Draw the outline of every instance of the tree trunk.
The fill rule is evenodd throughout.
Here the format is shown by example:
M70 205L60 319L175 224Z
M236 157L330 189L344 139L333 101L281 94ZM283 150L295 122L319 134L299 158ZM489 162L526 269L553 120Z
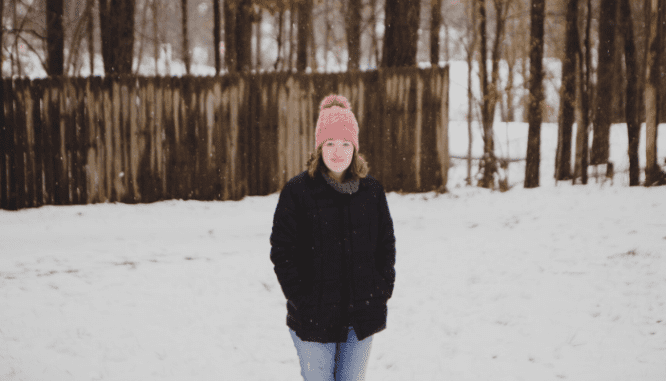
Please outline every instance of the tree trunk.
M274 70L282 70L282 63L281 65L283 54L283 32L284 14L284 10L280 8L278 15L278 26L277 49L277 56L276 60L274 64Z
M585 42L585 64L584 89L585 91L582 104L584 113L583 120L585 127L583 154L581 162L581 177L582 183L586 185L588 180L589 152L589 133L592 116L591 111L595 93L592 81L592 76L596 73L592 63L591 24L592 26L592 5L591 0L588 0L587 9L586 33Z
M624 52L627 78L625 115L627 124L628 140L629 172L630 186L635 186L639 185L639 160L638 153L640 130L640 124L638 112L638 96L637 87L639 82L637 69L636 52L633 30L633 24L631 16L631 8L628 0L621 0L620 5L620 12L622 33L624 41Z
M298 4L298 12L297 53L297 72L304 73L308 65L308 55L307 49L309 44L309 40L312 38L309 33L311 29L312 17L312 0L304 0Z
M104 62L104 68L106 76L118 74L130 74L132 66L134 42L134 20L135 0L99 0L99 13L102 41L102 54Z
M308 42L309 48L309 55L313 74L314 73L318 73L319 66L316 57L317 50L316 49L314 29L314 21L311 15L311 21L309 24L309 29L308 33L311 38L308 38L309 44ZM313 9L311 8L311 14Z
M146 2L144 5L141 22L141 28L139 44L138 56L138 62L137 66L135 70L135 75L137 75L140 71L143 59L144 41L145 40L144 36L146 35L145 31L146 27L146 20L148 12L149 6Z
M0 171L3 171L3 175L1 178L5 176L4 171L6 171L5 165L5 160L4 153L6 150L4 146L7 142L8 139L4 139L5 129L4 99L4 85L2 69L4 58L0 53L0 104L3 108L0 113L0 137L4 137L0 141L1 151L3 156L0 159L0 163L3 163L0 166ZM4 23L2 17L0 17L0 42L3 41ZM0 15L3 15L4 7L4 0L0 0ZM1 181L0 179L0 184L4 184L7 180ZM6 193L6 189L1 189L2 193ZM4 198L7 196L3 196L3 200Z
M89 56L90 76L94 76L94 55L95 51L94 44L94 0L88 0L86 11L87 28L87 32Z
M154 52L153 50L154 58L155 70L156 76L159 75L159 69L158 64L159 54L160 42L157 24L157 17L158 19L157 13L158 9L157 0L152 0L151 4L152 16L153 43Z
M507 84L505 89L506 97L506 108L505 117L507 122L515 122L515 113L514 96L513 92L514 88L514 70L516 70L517 58L523 55L518 51L518 47L521 46L517 41L510 41L517 38L512 36L516 36L516 24L515 20L510 20L507 26L511 28L510 32L509 32L512 38L508 39L510 44L504 53L507 64L508 73Z
M236 50L237 66L236 70L246 72L251 70L252 64L251 47L252 25L251 9L252 5L250 0L241 0L238 4L236 19L235 29L236 45L235 43Z
M659 71L660 53L659 49L660 37L660 30L659 26L661 22L660 8L664 0L651 0L650 5L650 13L648 53L645 94L646 116L646 164L645 173L646 179L645 186L660 185L664 182L663 174L657 164L657 143L658 121L659 111L658 107L659 103Z
M642 42L643 48L642 52L641 71L640 75L641 77L641 110L640 108L641 115L640 122L646 122L646 103L645 94L647 83L647 69L648 61L649 41L650 19L650 6L651 0L644 0L643 5L643 18L642 23L643 27L642 30L643 38Z
M591 0L587 0L587 9L585 29L585 36L583 44L585 48L584 57L583 61L583 52L579 50L578 75L578 93L577 98L581 99L578 103L580 108L577 122L578 126L576 145L576 155L573 179L572 183L575 184L576 178L581 177L582 184L587 184L587 174L589 150L589 141L588 137L589 131L590 110L591 98L592 94L590 82L592 69L591 64L591 57L590 32L592 20L591 7Z
M416 66L416 60L420 6L420 1L398 0L386 0L385 11L385 28L382 55L382 67L411 67Z
M329 13L328 2L324 2L324 21L325 25L324 32L324 72L328 72L328 65L329 59L328 61L329 51L329 40L330 36L331 26L329 18Z
M361 51L360 53L361 37L360 26L362 21L361 16L361 10L362 4L361 0L347 0L347 17L345 18L347 41L348 56L347 71L350 72L359 70L360 64L360 59Z
M467 31L467 45L465 46L467 55L467 66L468 70L467 75L467 85L468 107L467 117L468 133L467 175L466 182L467 186L472 186L472 151L473 135L472 130L473 110L472 73L474 56L476 49L477 33L475 33L476 27L476 18L477 14L474 6L475 2L471 2L470 14L471 22Z
M658 37L659 44L658 48L659 54L659 61L658 66L659 74L658 93L657 97L658 101L658 107L657 124L662 123L666 123L666 114L664 110L666 106L666 97L663 96L663 90L666 85L666 62L663 53L666 48L666 1L660 0L659 7L659 23L660 27L658 32L659 38Z
M594 132L591 155L591 165L597 165L607 163L609 154L609 132L611 120L613 99L614 93L613 83L615 44L615 27L617 0L601 0L600 9L599 36L596 102L593 133Z
M542 119L543 81L543 70L542 65L544 41L544 26L545 0L531 0L531 13L530 17L531 21L530 46L530 83L528 119L529 119L528 139L528 143L526 159L526 169L524 187L527 188L539 187L540 143L540 130Z
M431 17L430 40L430 61L432 67L437 67L439 63L439 47L440 43L439 38L439 31L441 27L442 21L442 16L441 11L442 0L433 0L431 3ZM448 51L447 53L447 62L448 60Z
M263 11L259 9L259 13L256 16L256 23L255 21L256 29L256 49L255 47L256 55L256 64L255 69L258 74L262 68L261 50L262 42L261 44L262 36L262 31L261 27L263 18Z
M289 49L287 63L287 67L290 72L293 70L293 58L294 48L293 50L294 44L294 28L295 20L294 22L295 6L292 1L290 9L289 26Z
M56 76L64 74L64 41L63 18L63 0L49 0L47 3L47 62L47 76Z
M228 72L235 72L237 67L236 46L236 11L237 5L230 4L230 1L224 1L224 25L225 55L224 60L226 68Z
M467 185L472 186L472 177L471 173L472 165L472 155L473 133L472 129L473 111L473 105L472 101L473 97L472 88L472 76L473 50L468 53L467 65L468 67L468 73L467 71L468 79L467 85L468 89L468 111L467 115L468 133L467 177L466 180Z
M480 164L483 168L483 176L477 185L481 187L491 188L493 184L493 165L492 167L494 148L494 143L492 133L492 121L488 110L490 106L492 96L490 92L487 69L487 46L486 15L485 0L477 0L478 13L479 17L479 33L480 38L479 53L479 81L481 89L481 106L482 110L481 115L483 130L484 149L483 162Z
M497 173L497 164L494 152L494 146L493 129L495 109L498 101L499 63L501 56L501 42L503 38L504 28L508 6L504 1L494 1L496 17L495 24L495 38L493 43L491 56L492 66L490 80L488 80L487 65L487 41L485 0L478 0L479 14L479 26L480 46L479 71L482 101L482 117L484 145L483 176L478 185L482 187L495 189L495 173Z
M221 32L219 0L213 0L213 32L214 50L215 68L216 76L220 74L221 68L221 55L220 48L221 50L220 42L221 38L220 33Z
M579 43L577 15L578 7L578 0L568 0L566 17L565 48L565 52L562 65L562 82L560 98L560 103L557 150L556 149L555 177L558 181L571 179L571 148L572 128L574 120L575 92L575 76L577 52L580 50L578 44Z
M445 60L448 64L450 60L450 28L448 22L444 24L445 28Z
M182 58L185 66L186 72L189 75L191 71L191 64L188 34L188 21L187 0L181 0L181 10L182 42Z
M514 101L513 96L514 98L513 92L514 72L515 60L507 60L508 72L507 84L505 89L506 97L507 97L506 104L506 110L505 117L506 122L515 122L515 109L513 101Z
M623 51L624 47L622 38L621 21L618 13L616 13L616 23L615 23L617 30L615 40L615 53L613 59L613 73L614 95L612 98L612 107L610 125L620 123L625 123L625 111L623 105L626 105L626 93L622 90L626 89L626 78L623 59ZM620 4L622 0L618 0L618 8Z
M380 62L378 46L379 46L378 39L376 31L376 0L370 0L371 11L370 20L371 30L372 48L375 59L374 65L375 69L379 66ZM328 34L328 28L327 32ZM328 27L328 23L327 26Z
M572 178L572 184L576 184L576 179L581 176L583 160L587 157L587 146L588 142L587 137L587 123L585 116L584 118L585 112L583 105L585 96L582 52L580 49L577 53L576 78L576 116L577 130L575 150L575 155L574 172Z

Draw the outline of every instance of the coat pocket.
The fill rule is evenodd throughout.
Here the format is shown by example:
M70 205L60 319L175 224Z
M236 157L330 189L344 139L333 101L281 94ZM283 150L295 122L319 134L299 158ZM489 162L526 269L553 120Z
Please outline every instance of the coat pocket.
M375 278L376 290L378 291L378 295L381 295L382 297L387 299L391 297L392 293L392 289L387 280L383 277L379 271L375 270Z
M303 294L297 296L292 300L289 301L292 306L297 310L302 309L307 306L313 306L317 304L317 294L316 287L309 287L307 292Z

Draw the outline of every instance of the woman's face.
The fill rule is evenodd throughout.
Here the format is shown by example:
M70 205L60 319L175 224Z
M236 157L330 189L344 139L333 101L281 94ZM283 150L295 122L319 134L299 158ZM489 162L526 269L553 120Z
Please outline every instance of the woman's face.
M335 140L330 139L323 143L322 151L323 161L330 171L340 174L344 172L350 165L353 157L354 147L352 143L346 140L340 139Z

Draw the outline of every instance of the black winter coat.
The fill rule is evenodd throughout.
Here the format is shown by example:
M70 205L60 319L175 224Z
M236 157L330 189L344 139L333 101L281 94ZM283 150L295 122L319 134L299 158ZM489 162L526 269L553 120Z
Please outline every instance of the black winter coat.
M312 180L305 171L288 181L281 192L275 213L270 241L272 247L270 256L277 277L287 301L287 324L301 340L324 343L335 342L346 342L348 327L352 325L358 338L362 340L386 328L387 310L387 301L392 295L395 278L395 240L392 221L383 187L375 178L369 175L359 181L358 190L352 194L340 193L328 184L320 172Z

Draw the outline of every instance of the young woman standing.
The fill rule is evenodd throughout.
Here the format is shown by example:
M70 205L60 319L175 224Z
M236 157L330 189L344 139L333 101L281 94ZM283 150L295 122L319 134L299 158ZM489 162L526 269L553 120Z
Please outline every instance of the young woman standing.
M368 174L368 165L358 153L358 124L346 98L339 95L329 95L321 102L315 137L315 150L307 164L307 169L287 182L281 192L274 216L270 242L272 247L270 256L277 277L287 301L287 323L300 360L301 373L305 381L351 381L364 380L373 335L385 329L387 317L387 302L393 291L395 279L395 240L392 221L383 187L376 179Z

